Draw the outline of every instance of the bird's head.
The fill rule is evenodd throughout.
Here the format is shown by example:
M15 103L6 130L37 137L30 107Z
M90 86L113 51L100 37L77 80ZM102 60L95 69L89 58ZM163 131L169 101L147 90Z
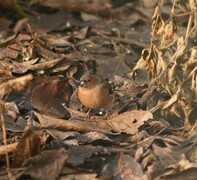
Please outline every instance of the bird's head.
M99 82L99 81L98 77L93 74L89 73L87 73L83 75L80 79L80 86L81 88L85 88L90 89L95 87Z

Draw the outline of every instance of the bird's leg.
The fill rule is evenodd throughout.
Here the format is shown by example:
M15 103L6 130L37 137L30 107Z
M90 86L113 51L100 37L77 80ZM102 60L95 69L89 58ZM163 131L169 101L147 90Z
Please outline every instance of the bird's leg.
M108 110L107 109L104 117L104 121L105 120L110 118L110 114Z
M86 114L85 118L86 117L88 119L90 119L90 115L91 107Z

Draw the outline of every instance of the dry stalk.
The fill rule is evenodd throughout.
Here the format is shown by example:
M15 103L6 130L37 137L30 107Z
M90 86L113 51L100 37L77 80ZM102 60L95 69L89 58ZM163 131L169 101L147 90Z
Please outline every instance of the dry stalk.
M10 180L13 179L14 179L14 178L11 172L10 167L9 157L7 145L7 137L6 128L4 114L4 108L5 110L4 105L4 104L1 100L0 105L0 113L2 128L3 136L3 140L5 147L6 164L7 168L8 176Z

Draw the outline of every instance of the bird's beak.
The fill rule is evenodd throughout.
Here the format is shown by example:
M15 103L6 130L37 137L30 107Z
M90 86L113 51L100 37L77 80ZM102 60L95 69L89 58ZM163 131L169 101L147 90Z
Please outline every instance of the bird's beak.
M80 86L82 87L86 86L87 83L86 82L82 80L81 82L80 80Z

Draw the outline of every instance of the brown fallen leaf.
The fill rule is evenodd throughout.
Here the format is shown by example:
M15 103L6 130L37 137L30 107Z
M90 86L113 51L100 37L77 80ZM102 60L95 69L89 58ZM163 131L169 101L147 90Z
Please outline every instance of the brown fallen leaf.
M25 120L21 117L19 115L19 110L17 106L14 102L4 102L2 99L0 102L4 104L4 115L6 130L12 132L23 132L23 131L25 128L27 124Z
M91 143L96 141L100 141L99 144L101 144L101 141L110 142L112 142L112 138L111 140L109 137L102 133L96 132L88 132L90 133L86 133L79 136L77 138L78 143L81 144Z
M107 164L103 167L102 172L102 177L105 179L130 179L141 180L145 180L146 178L139 163L134 160L130 155L122 153L119 154L121 155L118 155L114 158Z
M60 54L58 54L52 51L48 50L48 48L41 43L40 43L38 39L35 44L35 49L38 54L47 60L47 59L51 60L52 59L58 59L62 57L62 55Z
M72 166L77 166L82 165L85 161L87 159L91 157L95 154L99 154L97 153L101 150L100 149L91 145L83 145L79 146L71 146L68 150L68 156L69 154L67 161L67 163L74 165Z
M1 84L0 85L0 96L3 97L6 93L7 95L10 91L15 90L20 90L24 89L33 78L34 77L30 74L14 79L10 80Z
M67 175L61 175L61 178L64 179L74 179L78 180L79 179L88 180L92 179L90 180L98 180L97 175L96 173L90 173L80 172L80 175L79 172L74 173L76 174L72 173L68 174L70 175L65 174Z
M73 37L81 40L85 38L88 32L89 28L90 27L86 27L82 29L78 32L74 33Z
M26 72L28 71L26 70L29 70L36 65L34 64L37 63L39 59L37 58L35 59L34 59L26 61L20 62L12 61L13 70L11 70L15 73L22 74Z
M14 153L14 166L16 167L20 167L24 162L26 160L32 156L36 155L37 154L41 151L41 137L40 139L39 134L34 133L31 129L28 129L24 135L20 140L16 148L16 151Z
M18 57L19 53L19 48L17 44L10 44L12 45L8 46L1 51L0 53L0 57L1 59L8 58L14 59Z
M166 49L172 45L174 43L175 43L178 37L177 33L176 35L176 30L177 28L175 24L175 22L173 18L172 18L167 21L166 22L164 26L164 27L161 37L160 44L160 48L162 49Z
M162 176L162 179L169 180L175 180L173 179L180 180L188 179L191 180L196 180L197 174L197 169L196 167L192 167L188 169L187 169L175 174L173 174Z
M56 65L63 60L61 59L63 58L60 58L56 59L40 62L36 64L35 63L39 60L35 59L30 61L31 62L18 63L14 63L15 67L14 65L13 72L21 74L21 73L25 73L28 70L36 71L45 70L49 69Z
M110 119L108 120L94 120L90 121L70 120L65 120L56 118L43 114L37 113L39 112L34 111L35 114L39 120L43 128L53 128L61 130L72 130L82 132L88 132L95 131L100 132L111 133L111 131L120 132L118 133L123 132L131 134L133 134L137 132L139 127L147 120L152 118L152 114L150 112L146 111L142 111L134 110L135 111L126 112Z
M67 107L69 99L72 92L72 88L68 82L68 79L64 79L62 80L55 80L43 83L35 88L33 91L31 99L31 101L33 108L38 110L40 112L44 112L42 113L53 115L53 116L61 118L65 117L69 117L69 113L63 105L63 102Z
M14 34L10 36L5 39L0 41L0 47L6 44L7 43L11 42L12 41L16 38L18 34L16 33L14 33Z
M26 169L23 173L22 176L29 176L34 179L41 179L45 180L52 179L57 179L57 178L60 174L65 162L68 157L68 155L66 151L62 149L58 150L56 150L44 151L39 154L34 156L24 162L23 166L27 168Z
M79 135L81 133L70 131L62 131L55 129L49 129L45 131L48 133L52 138L53 136L53 139L57 140L61 141L59 140L64 141L66 139L68 139Z
M41 38L46 42L48 46L51 45L49 46L56 47L72 47L72 45L68 40L69 36L63 36L65 37L60 36L62 37L57 36L53 35L55 36L49 35L51 36L47 35L49 36L39 37Z
M7 147L5 145L1 145L0 148L0 155L5 155L6 150L10 153L11 153L15 152L18 145L17 141L16 143L8 144Z
M109 2L106 3L105 1L93 1L90 3L86 3L88 2L83 0L79 2L78 0L69 0L66 2L62 0L55 0L57 1L51 0L47 0L43 2L40 2L42 6L53 7L53 8L57 8L62 7L60 8L72 10L76 12L78 12L76 11L82 12L80 11L92 14L98 14L102 16L116 16L118 13L119 12L115 9L110 8Z

